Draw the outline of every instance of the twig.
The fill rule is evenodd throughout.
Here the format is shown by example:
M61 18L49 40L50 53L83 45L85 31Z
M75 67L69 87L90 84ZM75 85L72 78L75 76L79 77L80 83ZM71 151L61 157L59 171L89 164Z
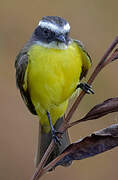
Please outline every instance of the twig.
M106 63L107 59L107 58L118 43L118 35L107 50L104 55L101 59L99 63L90 77L88 81L88 83L90 86L98 74L102 69L104 66L105 68L105 63L107 64L109 63ZM52 139L51 143L48 148L41 161L34 174L32 178L32 180L38 180L45 171L46 174L46 170L44 171L43 167L44 167L47 160L49 156L53 150L54 146L54 143ZM85 93L86 92L82 91L75 101L66 117L64 123L62 123L61 128L60 126L59 131L64 131L68 128L68 124L72 116L80 103L83 98L85 94Z
M40 175L41 173L42 175L42 171L45 164L48 159L48 158L53 150L55 145L53 140L52 140L46 152L45 153L45 154L42 159L35 172L31 180L38 180Z
M39 179L41 177L48 171L52 168L54 167L54 165L66 155L68 154L68 152L64 152L66 153L61 154L58 156L52 161L47 165L45 166L39 176Z

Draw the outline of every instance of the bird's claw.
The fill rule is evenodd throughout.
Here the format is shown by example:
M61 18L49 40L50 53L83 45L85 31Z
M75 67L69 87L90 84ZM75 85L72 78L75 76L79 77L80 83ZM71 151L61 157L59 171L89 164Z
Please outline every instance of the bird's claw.
M54 130L56 129L52 130L52 137L54 141L54 143L56 143L60 145L61 145L61 142L59 137L58 136L58 135L62 135L64 133ZM61 137L62 139L62 136Z
M89 84L85 83L80 83L77 87L77 88L81 88L85 93L90 94L94 94L94 91L93 91L91 86Z

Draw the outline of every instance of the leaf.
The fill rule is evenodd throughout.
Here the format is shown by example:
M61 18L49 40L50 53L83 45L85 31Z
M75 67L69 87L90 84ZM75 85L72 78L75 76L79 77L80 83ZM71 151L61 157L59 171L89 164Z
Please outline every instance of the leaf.
M66 163L69 163L74 160L81 160L90 157L94 156L101 153L109 150L117 146L118 146L118 124L114 124L106 128L96 132L82 139L77 142L70 145L60 154L60 156L64 157L55 163L57 164L53 167Z
M95 106L89 111L85 117L80 120L81 121L85 121L95 119L97 119L110 113L114 112L118 112L118 97L114 97L116 98L111 98L107 100L106 100L102 103L99 104Z

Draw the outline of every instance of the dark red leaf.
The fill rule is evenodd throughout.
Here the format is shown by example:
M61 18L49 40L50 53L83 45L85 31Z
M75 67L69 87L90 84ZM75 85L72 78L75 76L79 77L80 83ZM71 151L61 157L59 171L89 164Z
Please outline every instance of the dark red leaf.
M118 97L114 97L116 98L111 98L107 100L104 101L104 102L97 105L92 108L87 114L81 121L85 121L99 118L113 112L118 112Z
M64 150L60 156L65 154L65 156L60 160L56 163L55 167L57 166L68 162L68 163L74 160L79 160L94 156L98 154L109 150L117 146L118 146L118 124L115 124L106 128L96 132L82 139L77 142L70 145Z

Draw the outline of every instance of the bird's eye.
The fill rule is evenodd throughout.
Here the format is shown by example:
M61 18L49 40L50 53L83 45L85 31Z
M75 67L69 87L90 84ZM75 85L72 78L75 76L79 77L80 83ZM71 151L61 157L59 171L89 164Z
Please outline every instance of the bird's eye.
M66 38L68 36L68 32L66 32L65 34Z
M43 32L46 37L48 37L50 33L48 29L44 29Z

